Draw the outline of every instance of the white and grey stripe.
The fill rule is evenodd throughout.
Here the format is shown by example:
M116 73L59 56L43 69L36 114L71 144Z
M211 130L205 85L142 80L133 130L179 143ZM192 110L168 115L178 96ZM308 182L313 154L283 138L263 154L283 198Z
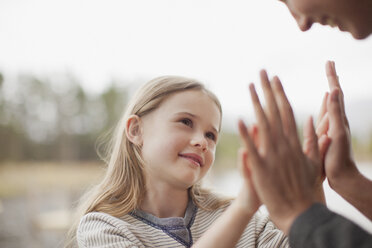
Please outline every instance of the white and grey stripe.
M190 247L192 243L198 240L212 224L223 212L226 207L213 211L207 211L199 208L194 210L192 218L192 222L188 221L185 226L191 233L191 242L186 242L185 239L178 238L176 234L169 232L170 229L165 228L157 224L153 217L150 224L149 220L144 221L142 213L141 218L133 214L128 214L120 218L117 218L107 214L99 212L88 213L82 218L77 231L77 239L79 247L101 247L105 248L122 247ZM279 230L274 225L267 217L257 212L250 221L236 247L289 247L287 237ZM217 196L212 194L204 201L204 206L211 204L217 200Z

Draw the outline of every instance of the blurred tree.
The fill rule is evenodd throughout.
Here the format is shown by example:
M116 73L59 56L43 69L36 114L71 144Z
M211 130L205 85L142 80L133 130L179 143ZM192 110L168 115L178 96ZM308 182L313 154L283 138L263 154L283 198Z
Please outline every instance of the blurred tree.
M100 94L90 94L82 88L79 82L72 74L55 74L51 77L42 78L27 74L23 74L14 79L10 79L0 74L0 161L11 160L98 160L95 144L97 138L113 129L124 110L128 99L128 90L130 85L138 85L137 82L113 82ZM240 145L239 135L235 133L226 131L221 133L216 155L216 166L236 168L237 151ZM353 146L356 156L368 154L372 157L372 129L369 142L360 142L356 137L352 137ZM302 140L302 127L298 127L299 135ZM126 85L123 89L118 85Z
M0 75L0 89L3 83L4 79L4 78L1 72Z
M124 111L125 107L125 105L127 102L127 92L118 88L115 83L112 83L111 86L104 91L101 96L102 102L103 100L104 108L105 124L104 129L107 130L113 127L117 122L121 115Z
M238 134L232 132L224 131L226 132L221 132L216 151L216 163L215 165L218 169L223 168L234 168L238 165L236 165L237 157L237 152L240 146L240 142Z
M369 159L372 159L372 128L370 128L369 136L368 149L368 155Z
M118 119L127 99L126 88L121 89L113 84L101 94L96 95L88 94L74 77L70 75L54 75L51 79L45 78L41 79L31 75L21 75L13 82L4 81L2 74L0 74L0 141L0 160L24 160L28 159L39 160L88 160L97 159L94 143L100 133L112 126ZM7 87L6 93L3 86Z

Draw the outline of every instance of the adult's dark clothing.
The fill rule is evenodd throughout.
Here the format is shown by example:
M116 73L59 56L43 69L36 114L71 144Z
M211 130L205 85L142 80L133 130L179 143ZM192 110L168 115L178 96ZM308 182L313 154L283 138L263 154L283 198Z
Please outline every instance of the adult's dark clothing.
M290 230L289 237L290 246L293 248L359 248L372 248L372 235L367 232L360 227L349 220L329 210L324 204L316 203L298 217L294 222Z

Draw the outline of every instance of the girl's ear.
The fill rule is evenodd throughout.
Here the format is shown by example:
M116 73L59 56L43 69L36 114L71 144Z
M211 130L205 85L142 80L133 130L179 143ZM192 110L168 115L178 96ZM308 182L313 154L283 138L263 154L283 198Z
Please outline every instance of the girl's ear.
M131 115L127 120L125 129L126 135L129 141L138 146L142 146L143 141L142 138L142 124L141 119L139 116L135 115Z

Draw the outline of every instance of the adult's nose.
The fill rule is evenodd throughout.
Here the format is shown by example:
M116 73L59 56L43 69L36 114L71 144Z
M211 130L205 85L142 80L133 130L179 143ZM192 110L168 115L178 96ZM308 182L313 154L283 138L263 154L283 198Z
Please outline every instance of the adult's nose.
M310 29L313 23L312 22L309 17L303 16L301 16L297 19L296 20L298 25L301 31L306 31Z
M310 29L313 23L311 19L312 18L310 18L304 14L298 13L294 11L288 6L287 6L292 16L293 16L297 23L301 31L306 31Z

